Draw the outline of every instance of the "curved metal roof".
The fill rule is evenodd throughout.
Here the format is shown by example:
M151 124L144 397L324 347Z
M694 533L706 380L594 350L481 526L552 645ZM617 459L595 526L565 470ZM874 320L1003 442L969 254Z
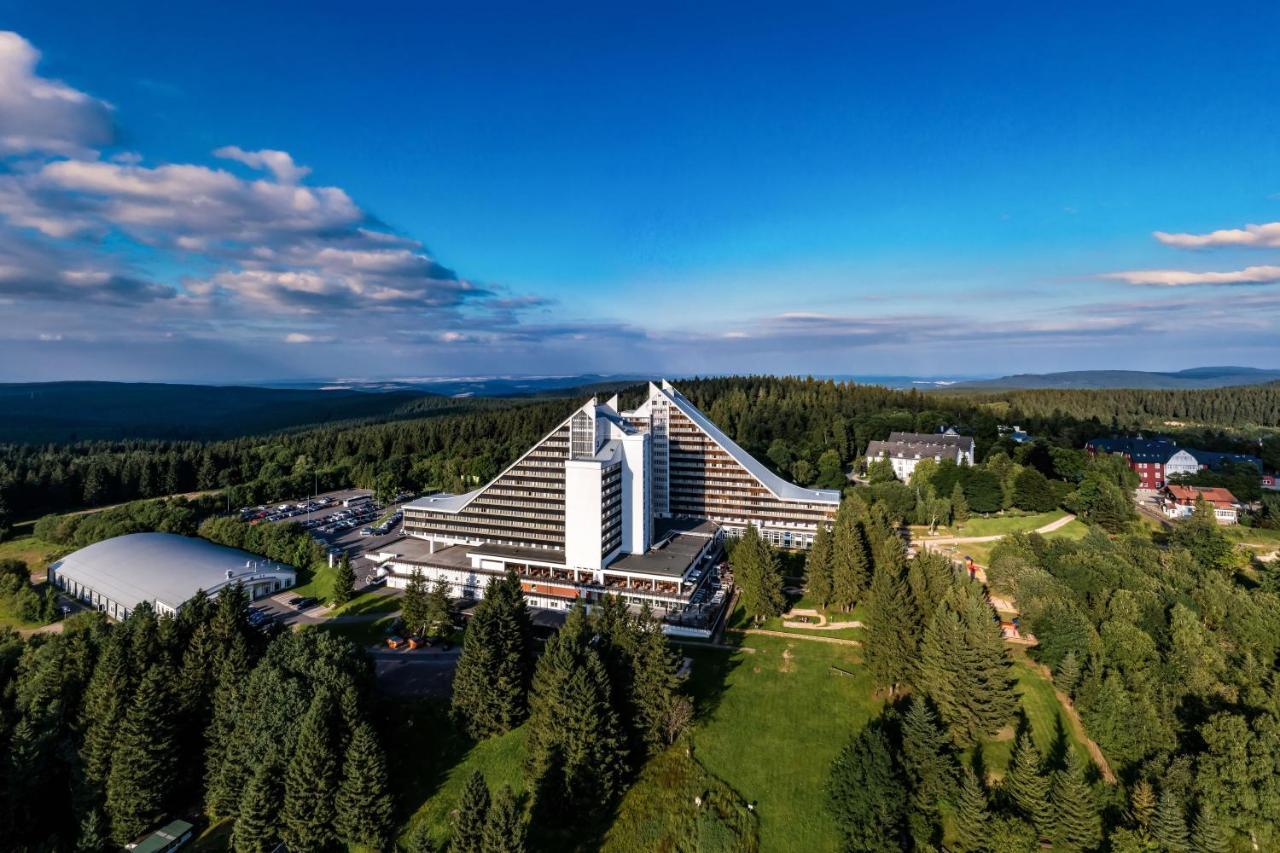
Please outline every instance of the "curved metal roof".
M142 601L161 602L175 609L201 590L212 592L227 584L266 574L297 576L294 568L241 550L216 544L207 540L174 534L149 532L124 535L89 545L52 564L50 568L58 575L73 580L131 610Z

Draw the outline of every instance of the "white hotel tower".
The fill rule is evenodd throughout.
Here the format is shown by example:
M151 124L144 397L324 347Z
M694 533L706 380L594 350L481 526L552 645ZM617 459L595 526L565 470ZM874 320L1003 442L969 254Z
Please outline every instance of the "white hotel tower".
M603 404L592 398L485 486L462 495L432 495L404 507L404 532L408 535L375 558L395 586L403 586L413 571L450 582L454 596L479 597L488 578L512 569L519 575L531 604L562 609L577 598L592 600L604 594L620 594L636 605L645 600L661 610L682 607L697 589L722 531L736 536L750 524L778 546L804 548L810 545L818 525L830 521L840 501L838 491L805 489L780 479L725 435L667 382L649 385L649 397L632 412L619 412L617 396Z

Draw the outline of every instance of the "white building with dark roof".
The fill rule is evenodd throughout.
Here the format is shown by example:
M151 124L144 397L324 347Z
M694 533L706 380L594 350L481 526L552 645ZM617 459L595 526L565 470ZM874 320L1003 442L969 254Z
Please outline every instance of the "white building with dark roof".
M887 457L897 478L905 482L909 481L916 466L922 459L932 459L937 462L949 460L959 464L975 464L975 443L972 437L959 435L952 428L944 432L931 434L891 432L887 441L869 441L866 457L868 464Z
M165 533L147 532L119 536L86 546L49 565L48 582L68 595L116 619L124 619L143 601L150 602L158 614L174 614L200 590L211 596L236 583L242 584L253 600L296 585L296 569L241 550L219 545L204 539Z

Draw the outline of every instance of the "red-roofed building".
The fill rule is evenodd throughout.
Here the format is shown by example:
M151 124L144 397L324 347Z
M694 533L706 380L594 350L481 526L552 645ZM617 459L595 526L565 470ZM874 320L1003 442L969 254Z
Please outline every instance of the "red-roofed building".
M1239 502L1228 489L1217 487L1199 487L1177 484L1165 486L1163 493L1163 511L1167 517L1176 519L1190 516L1194 511L1198 499L1202 499L1213 509L1215 518L1219 524L1237 524L1238 518Z

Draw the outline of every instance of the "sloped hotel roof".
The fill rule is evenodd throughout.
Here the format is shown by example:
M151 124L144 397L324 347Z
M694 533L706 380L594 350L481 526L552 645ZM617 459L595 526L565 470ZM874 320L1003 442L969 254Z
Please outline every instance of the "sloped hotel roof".
M839 490L808 489L786 481L763 465L724 433L708 418L669 383L664 382L662 388L658 390L680 409L683 414L691 420L776 497L783 500L839 504L840 494Z

